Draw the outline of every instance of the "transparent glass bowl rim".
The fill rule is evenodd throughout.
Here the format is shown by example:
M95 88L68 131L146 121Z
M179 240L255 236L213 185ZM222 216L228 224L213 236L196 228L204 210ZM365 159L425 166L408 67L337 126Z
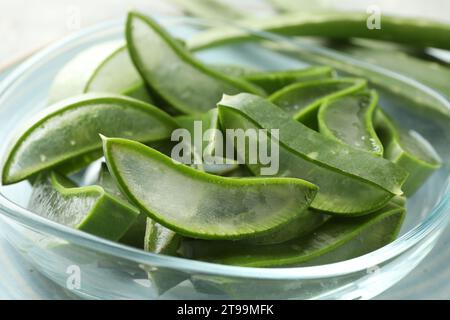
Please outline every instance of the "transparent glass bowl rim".
M391 243L366 255L336 263L316 266L279 268L254 268L222 265L176 257L154 254L97 237L43 218L21 207L0 194L0 211L8 217L21 224L34 230L60 238L83 247L137 263L194 273L247 278L274 280L284 280L330 278L370 269L401 254L417 244L429 235L447 223L450 217L450 190L448 187L439 202L422 222ZM118 27L124 22L120 20L101 23L77 32L51 45L35 54L16 68L0 84L0 102L10 89L30 69L44 62L54 53L75 41L99 32ZM450 103L442 95L414 80L388 70L363 62L358 61L360 65L379 73L383 73L409 83L440 100L450 110ZM198 25L208 25L215 24L202 19L178 17L161 17L162 19L179 23L189 22ZM254 31L246 30L270 39L289 41L289 39L265 32ZM337 57L336 52L321 47L321 54ZM356 61L352 58L339 54L337 58ZM308 45L302 44L302 48L308 49Z

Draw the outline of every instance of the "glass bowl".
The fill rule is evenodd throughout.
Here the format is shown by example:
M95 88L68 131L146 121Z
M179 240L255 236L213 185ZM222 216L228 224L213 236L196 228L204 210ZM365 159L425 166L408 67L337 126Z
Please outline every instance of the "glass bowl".
M385 90L380 90L383 107L406 126L418 131L431 141L443 157L444 165L408 202L408 214L399 238L385 247L360 257L338 263L309 267L277 268L249 268L220 265L149 253L87 234L45 219L25 209L31 189L27 182L0 187L0 221L4 235L11 244L42 273L61 286L82 297L104 299L348 299L365 299L373 297L390 287L411 271L430 251L449 220L450 206L448 148L450 129L448 118L436 116L433 112L419 112ZM45 107L50 84L58 71L66 62L83 49L108 40L123 39L123 20L99 25L78 33L40 52L18 67L0 86L0 155L4 154L11 137L26 119ZM450 112L449 102L436 92L412 80L383 69L356 61L326 49L297 43L292 40L269 34L259 34L272 43L271 47L256 43L235 45L207 50L198 53L199 58L208 62L232 63L268 69L280 69L306 66L306 62L281 53L272 48L287 44L299 52L310 52L316 56L359 64L374 75L380 75L407 88L420 92L435 102L437 106ZM188 38L208 22L182 18L166 18L159 21L181 38Z

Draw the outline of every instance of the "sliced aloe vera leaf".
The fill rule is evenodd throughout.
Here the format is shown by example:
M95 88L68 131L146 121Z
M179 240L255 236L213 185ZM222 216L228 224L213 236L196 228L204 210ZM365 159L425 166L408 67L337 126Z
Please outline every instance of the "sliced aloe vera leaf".
M313 233L307 236L294 239L284 243L264 246L244 245L239 242L223 241L206 241L191 239L184 239L179 250L182 256L193 259L217 263L250 267L269 267L318 265L337 262L357 257L373 251L391 242L396 238L404 218L405 209L393 204L388 204L387 206L369 215L353 218L333 217Z
M387 160L342 144L330 139L294 120L289 115L273 104L262 98L254 95L242 93L234 96L225 96L218 105L222 129L256 129L279 130L279 169L277 175L282 176L296 177L310 181L319 186L319 191L311 205L315 209L342 215L358 215L377 210L385 205L393 196L402 194L401 186L406 179L408 173L399 166ZM259 175L263 165L246 163L254 175ZM237 153L243 158L247 151L237 149ZM250 135L249 140L255 139Z
M177 126L176 122L168 115L159 109L149 104L128 97L110 94L87 94L70 99L62 101L46 109L29 122L14 141L4 163L2 175L3 184L9 184L21 181L41 171L50 169L61 165L65 162L88 155L97 154L102 145L99 133L129 138L145 142L157 141L168 138Z
M315 80L293 84L282 89L276 92L269 97L270 101L277 105L295 119L300 121L310 127L317 128L317 113L320 106L326 100L340 97L362 91L366 88L367 84L366 80L355 78L338 78L334 79Z
M238 168L238 162L232 159L225 159L223 156L223 149L221 152L215 148L222 147L223 141L217 139L217 134L221 133L218 118L218 111L216 107L203 114L197 115L185 115L176 117L176 121L179 123L180 127L186 129L190 133L191 139L188 147L193 154L192 159L193 162L191 166L205 172L221 175L224 175ZM200 137L203 141L197 141ZM198 159L197 163L193 161ZM196 130L195 124L197 124L197 128Z
M92 47L81 52L71 60L60 70L55 79L50 90L49 99L49 103L52 104L58 101L85 93L94 92L100 92L122 94L128 95L144 101L151 102L151 99L145 87L142 79L133 64L130 58L126 47L122 41L110 41Z
M416 131L407 131L399 127L381 110L377 110L375 117L375 128L385 148L384 156L388 159L405 169L410 174L403 187L404 192L408 196L414 194L417 190L428 178L433 172L440 168L441 164L441 159L430 143Z
M139 215L139 211L135 207L107 192L99 186L78 187L71 181L67 178L56 173L52 173L39 175L34 184L33 192L29 204L29 209L36 213L49 219L68 226L102 237L112 240L117 240L121 238Z
M371 91L343 97L327 101L321 105L318 115L318 121L320 133L335 140L346 144L355 148L370 152L379 156L383 156L383 146L378 137L375 131L373 122L378 100L378 96L375 91Z
M270 32L290 36L319 36L334 39L362 38L391 41L418 47L434 47L444 49L450 49L448 38L450 31L450 25L429 20L406 18L382 14L382 30L373 30L367 27L368 15L364 12L342 12L337 11L331 12L305 12L290 13L262 19L252 18L238 22L241 28L233 27L220 27L212 28L193 37L187 44L191 50L197 50L225 44L258 39L258 33L248 33L247 29Z
M123 236L118 240L121 243L135 247L143 249L144 247L144 238L146 230L146 225L147 215L140 213L133 223L130 226ZM112 177L107 168L106 163L103 162L97 180L97 184L110 194L126 202L131 206L132 204L129 203L127 198L122 194L115 181ZM135 210L139 211L136 207Z
M250 67L238 65L228 64L211 64L210 67L228 76L235 77L245 77L251 75L261 72L258 70Z
M144 79L155 95L183 114L196 114L203 113L213 108L223 93L251 92L261 94L265 94L261 89L241 79L229 77L207 66L196 59L188 50L183 47L155 22L150 18L133 12L128 15L126 27L126 35L128 47L132 60Z
M328 67L325 66L321 67L310 67L302 69L274 71L259 72L243 75L244 79L264 89L269 95L287 86L297 82L302 82L330 78L333 76L333 70Z
M152 219L166 227L182 235L206 239L238 239L258 235L296 219L307 208L317 192L317 187L310 183L299 179L287 178L244 178L236 179L208 174L175 162L170 158L153 149L134 141L116 138L104 138L104 153L111 173L127 197Z

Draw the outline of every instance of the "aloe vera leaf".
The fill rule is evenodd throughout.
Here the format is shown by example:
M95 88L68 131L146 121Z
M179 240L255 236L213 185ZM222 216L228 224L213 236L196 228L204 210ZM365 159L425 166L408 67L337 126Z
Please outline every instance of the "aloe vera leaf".
M182 9L185 12L193 16L198 17L212 19L217 19L221 20L226 19L240 19L245 17L244 13L240 10L236 9L231 6L226 4L226 1L214 0L192 0L188 1L182 0L169 0Z
M404 218L405 209L394 204L388 204L387 206L374 213L360 217L352 218L333 217L312 234L294 239L280 244L262 246L244 245L238 242L224 241L218 241L210 242L192 239L183 239L179 252L183 257L217 263L250 267L269 267L318 265L337 262L357 257L373 251L391 242L396 238Z
M110 172L129 199L151 218L162 225L182 235L206 239L240 239L258 235L294 220L306 210L317 192L317 187L310 183L299 179L287 178L244 178L236 179L208 174L175 162L170 158L152 149L134 141L116 138L104 138L104 152Z
M403 189L406 195L410 196L415 193L420 186L424 183L433 172L440 168L441 164L441 159L430 143L417 132L413 131L408 132L397 126L383 111L378 110L375 115L375 128L385 148L385 152L384 156L388 159L405 169L409 174L408 178L404 184Z
M41 171L50 169L60 166L65 162L88 155L97 154L102 145L99 133L122 137L126 137L145 142L157 141L168 138L177 126L176 122L168 115L159 109L149 104L128 97L110 94L87 94L70 99L62 101L44 110L34 118L21 131L17 139L12 141L11 148L4 163L2 175L3 184L11 184L30 177Z
M350 78L341 78L337 79L333 79L315 80L293 84L282 89L269 96L269 100L281 108L295 119L314 129L317 129L317 113L320 106L323 102L329 99L340 97L362 91L366 88L367 83L364 79Z
M385 205L393 196L402 194L401 187L407 176L406 171L389 161L366 152L358 150L337 142L322 135L294 120L289 115L273 104L262 98L254 95L242 93L234 96L225 96L218 105L222 129L279 129L279 167L278 176L298 177L310 181L319 186L319 191L311 205L315 209L342 215L358 215L377 210ZM247 164L253 173L259 175L261 164ZM236 150L242 156L246 150Z
M213 108L223 93L251 92L261 94L265 94L261 89L243 80L226 76L198 61L188 50L183 47L155 22L150 18L133 12L128 15L126 27L126 35L129 52L134 63L154 95L166 102L172 107L183 114L196 114L203 113Z
M102 237L112 240L117 240L121 238L139 215L139 211L135 207L107 192L99 186L78 187L71 181L67 178L56 173L52 173L39 175L34 184L33 192L29 204L29 209L36 213L49 219L68 226Z
M94 46L83 51L76 56L71 60L60 70L55 79L50 90L49 99L49 104L84 93L97 92L124 94L144 101L151 102L151 99L145 87L142 79L133 64L126 48L122 41L111 41Z
M434 47L444 49L450 49L448 38L450 31L450 25L429 20L414 18L414 19L382 14L382 30L372 30L367 27L368 14L359 12L299 12L274 16L269 18L251 18L244 21L239 21L240 28L232 26L211 28L195 36L186 43L191 50L197 50L225 44L259 39L258 35L250 33L245 29L270 32L290 36L316 36L334 39L361 38L392 41L418 47Z
M182 236L147 217L146 223L145 242L144 247L145 251L159 254L172 255L176 255L176 251L178 250Z
M257 70L257 69L245 66L229 64L210 64L209 66L219 72L231 77L244 77L261 73L264 73L261 71Z
M369 93L367 92L342 97L324 102L319 109L318 120L320 133L335 140L346 144L355 148L370 152L379 156L383 156L383 146L378 137L375 131L373 122L378 100L378 95L374 90Z
M244 79L264 89L269 95L287 86L297 82L302 82L329 78L333 76L333 70L328 67L324 66L322 67L310 67L302 69L292 70L271 71L259 72L243 75Z

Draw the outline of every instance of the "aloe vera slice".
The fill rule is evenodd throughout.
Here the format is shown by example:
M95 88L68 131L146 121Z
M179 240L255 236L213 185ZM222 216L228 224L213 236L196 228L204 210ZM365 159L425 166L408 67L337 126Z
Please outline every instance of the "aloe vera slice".
M372 30L367 27L368 15L364 12L335 12L298 12L291 14L284 14L262 19L252 18L239 22L242 28L230 27L220 27L212 28L193 37L187 44L191 50L197 50L225 44L258 39L258 35L249 33L247 29L276 33L288 36L317 36L335 39L362 38L391 41L398 43L402 43L418 47L433 47L445 49L450 49L448 38L450 31L450 25L422 19L391 16L383 14L382 19L382 30Z
M108 94L87 94L71 99L62 101L44 110L31 121L14 141L4 163L2 175L3 184L11 184L30 177L39 172L59 166L68 161L98 153L102 145L99 133L129 138L145 142L157 141L168 138L177 126L176 122L169 116L158 108L143 102L123 96Z
M321 104L328 99L340 97L358 92L364 90L368 84L364 79L351 78L341 78L337 79L333 79L317 80L293 84L282 89L269 96L269 100L281 108L295 119L313 128L317 128L317 113Z
M335 140L359 149L367 151L379 156L383 156L383 147L375 131L373 123L374 115L378 101L378 95L374 90L369 93L362 93L343 97L327 101L319 108L318 119L320 133Z
M278 176L296 177L310 181L319 186L319 191L311 205L315 209L342 215L358 215L379 209L385 205L393 196L402 194L401 187L407 176L406 171L389 161L366 152L358 150L337 142L322 135L294 120L289 115L273 104L262 98L254 95L242 93L234 96L225 96L218 105L221 124L223 129L279 129L279 167ZM262 164L246 164L254 174L259 175ZM237 154L243 155L246 150L237 150Z
M151 102L151 99L145 87L142 79L133 64L130 58L126 47L122 41L111 41L94 46L80 53L71 60L60 70L55 79L50 90L49 99L49 104L84 93L95 92L103 92L129 95L144 101Z
M43 174L38 177L34 184L33 192L29 204L29 209L36 213L49 219L68 226L102 237L112 240L119 240L125 233L135 220L139 214L138 210L126 202L107 192L99 186L77 187L71 180L53 172L48 175Z
M215 107L215 103L220 100L223 93L251 92L261 94L265 94L262 90L243 80L226 76L212 68L208 67L196 59L188 50L183 47L155 22L148 17L135 13L129 13L126 27L126 35L128 47L132 60L144 79L155 95L183 114L196 114L203 113Z
M433 172L440 168L441 164L441 159L430 143L417 132L413 131L407 131L398 127L383 111L378 110L375 115L375 127L385 148L385 157L403 168L410 174L403 187L404 192L408 196L414 194L417 190L428 178Z
M287 86L297 82L302 82L322 79L331 78L333 74L333 70L328 67L324 66L322 67L311 67L302 69L294 70L269 71L265 72L257 72L249 74L244 74L242 77L246 80L264 89L269 95Z
M405 209L394 204L388 204L385 208L366 216L350 218L333 217L312 234L294 239L284 243L264 246L245 245L236 242L226 241L209 242L200 240L188 239L183 239L179 252L183 257L217 263L250 267L269 267L318 265L337 262L357 257L373 251L389 243L395 239L399 231L404 218Z
M299 179L287 178L244 178L236 179L208 174L175 162L170 158L153 149L131 140L112 138L104 138L104 153L111 173L127 197L152 219L164 226L182 235L206 239L238 239L258 235L296 219L307 209L318 189L312 184Z

